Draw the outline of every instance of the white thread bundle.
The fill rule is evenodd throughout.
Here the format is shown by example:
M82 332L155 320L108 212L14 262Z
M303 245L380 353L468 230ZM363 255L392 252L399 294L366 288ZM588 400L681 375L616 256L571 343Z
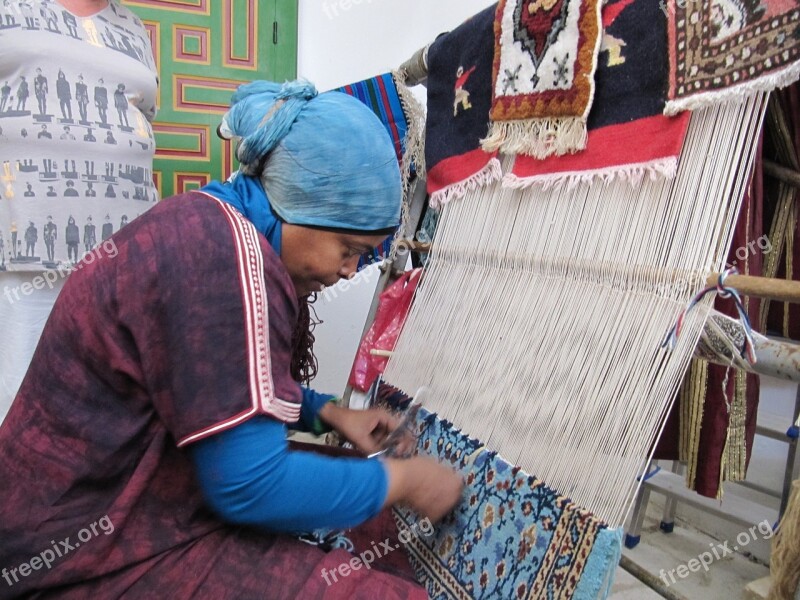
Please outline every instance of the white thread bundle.
M661 348L663 339L691 295L704 285L706 274L722 268L751 167L766 100L761 94L745 104L713 107L693 114L676 177L672 180L611 181L606 185L581 184L569 189L504 189L496 182L444 207L424 277L384 378L409 393L424 385L432 388L427 407L452 421L463 430L615 527L622 525L644 467L701 332L711 302L710 297L688 315L674 351Z

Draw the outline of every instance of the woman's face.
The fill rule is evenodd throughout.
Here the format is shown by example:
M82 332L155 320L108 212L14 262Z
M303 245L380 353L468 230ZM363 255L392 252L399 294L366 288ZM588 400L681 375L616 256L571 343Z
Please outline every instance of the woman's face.
M282 227L281 258L294 284L298 298L314 292L319 292L326 286L332 286L342 278L347 278L355 274L360 255L371 250L380 244L387 237L383 235L358 235L333 232L284 223Z

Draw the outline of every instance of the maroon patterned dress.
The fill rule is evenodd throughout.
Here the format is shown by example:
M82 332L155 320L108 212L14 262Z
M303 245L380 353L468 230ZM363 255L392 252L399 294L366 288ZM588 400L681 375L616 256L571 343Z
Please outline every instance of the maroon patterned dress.
M298 419L302 393L289 374L290 344L298 309L292 281L267 241L237 210L197 192L166 199L101 245L67 280L47 323L24 382L0 430L0 598L208 598L212 599L315 598L426 598L398 553L327 585L321 569L336 569L352 558L345 550L324 551L290 537L226 525L205 507L185 446L262 413L291 424ZM390 536L395 531L384 514L370 529ZM365 547L375 541L360 534Z

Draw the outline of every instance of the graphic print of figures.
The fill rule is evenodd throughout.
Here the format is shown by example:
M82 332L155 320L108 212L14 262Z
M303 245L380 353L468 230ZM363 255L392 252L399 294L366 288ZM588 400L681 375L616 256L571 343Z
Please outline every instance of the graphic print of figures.
M76 140L76 139L75 135L71 133L70 127L65 125L63 128L63 132L60 137L61 140L68 140L72 141Z
M66 11L62 11L62 15L64 23L68 30L69 35L74 38L78 40L77 25L77 21L74 15Z
M141 59L142 53L135 48L127 36L123 34L120 34L120 40L119 49L130 56L135 59Z
M89 103L88 87L85 83L82 74L79 73L78 80L75 84L75 98L78 104L81 123L88 123L87 111L87 107Z
M68 222L65 232L65 240L67 245L68 255L68 260L74 263L76 263L78 259L78 246L80 239L79 230L72 215L69 215Z
M103 86L104 82L102 78L98 80L98 83L94 89L94 101L100 115L101 121L104 125L107 124L108 93L106 88Z
M128 223L128 219L127 215L123 214L121 218L120 227L118 228L122 229Z
M53 263L55 254L54 253L55 241L57 238L57 227L53 222L52 216L48 215L46 224L43 229L43 236L47 251L48 261Z
M57 95L59 99L62 115L65 120L72 120L71 98L72 98L69 84L63 71L59 69L57 84Z
M14 17L14 13L11 11L10 0L3 0L3 6L5 13L5 27L11 27L16 26L16 20Z
M18 230L16 222L12 221L10 229L11 234L12 258L16 258L18 255L18 249L17 251L18 242L17 238Z
M58 22L56 13L49 6L43 5L40 9L40 13L45 22L47 29L52 32L56 33L60 33L60 30L58 28Z
M113 224L111 223L111 219L109 214L107 214L104 221L101 232L101 237L103 241L109 239L113 233Z
M42 69L37 67L36 72L37 74L34 80L34 91L37 99L39 112L40 115L45 115L47 111L48 80L42 73Z
M27 29L38 29L32 6L30 2L24 1L19 2L19 6L24 16L25 21L25 25Z
M29 225L24 234L26 245L26 257L35 257L35 245L38 240L38 233L37 229L32 221L30 221Z
M11 88L7 80L6 80L3 85L0 89L0 112L5 112L7 104L10 111L11 106L9 102L8 102L11 90Z
M18 86L16 94L17 99L17 103L16 110L20 111L24 111L27 99L29 96L29 87L25 77L20 75L21 80Z
M114 102L118 113L119 123L120 127L129 127L127 112L129 104L125 92L125 85L121 82L114 93Z
M96 243L96 227L92 222L92 218L93 217L89 216L86 223L84 227L84 246L87 253L93 248Z

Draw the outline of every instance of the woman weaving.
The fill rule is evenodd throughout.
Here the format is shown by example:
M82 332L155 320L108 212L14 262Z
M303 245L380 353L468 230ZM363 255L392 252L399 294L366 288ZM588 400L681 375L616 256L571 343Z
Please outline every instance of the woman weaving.
M363 568L330 588L320 573L352 558L341 549L328 554L289 535L321 528L347 528L363 523L397 502L406 503L434 522L446 514L460 498L462 483L455 473L427 457L407 460L325 456L289 449L286 439L287 427L321 432L333 427L365 453L374 452L398 421L381 410L350 411L300 384L312 371L307 295L354 273L360 253L379 244L398 223L401 199L400 175L391 140L376 117L356 99L336 91L319 95L310 84L257 82L238 89L220 130L236 142L241 169L230 181L166 199L112 237L116 254L99 257L72 274L59 297L23 383L0 432L0 506L4 507L0 528L0 598L23 596L42 598L207 598L426 597L424 590L403 575Z

